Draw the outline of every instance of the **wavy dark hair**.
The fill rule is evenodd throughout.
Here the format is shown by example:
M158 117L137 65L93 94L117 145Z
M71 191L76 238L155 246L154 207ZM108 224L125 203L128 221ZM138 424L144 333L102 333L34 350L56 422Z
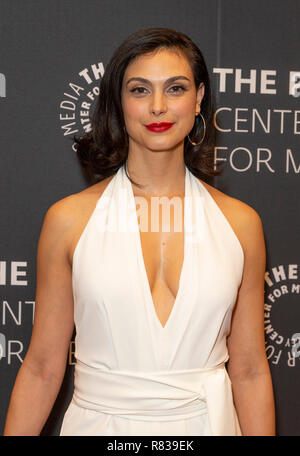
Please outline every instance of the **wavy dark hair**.
M206 122L206 132L203 142L198 146L193 146L186 136L184 140L184 162L188 169L196 176L205 180L222 173L223 169L217 170L214 163L214 149L216 138L216 131L213 120L215 108L215 102L211 87L209 76L204 58L199 48L187 35L173 29L165 28L146 28L138 31L128 36L122 44L116 49L107 65L99 86L99 97L91 119L91 131L83 136L73 138L78 158L86 178L91 184L96 183L116 173L119 168L126 163L128 155L128 136L126 131L121 101L121 91L124 74L127 67L132 60L142 55L162 49L168 49L183 52L190 64L193 73L196 90L202 81L204 83L205 91L201 104L201 112ZM196 116L193 128L189 134L190 139L194 142L199 142L203 135L203 122L200 116ZM129 177L125 166L126 173L131 182L140 187L140 184L136 183Z

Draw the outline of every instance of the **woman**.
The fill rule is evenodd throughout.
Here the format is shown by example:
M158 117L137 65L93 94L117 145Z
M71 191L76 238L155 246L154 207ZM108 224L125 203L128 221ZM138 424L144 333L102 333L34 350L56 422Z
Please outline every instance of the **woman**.
M74 323L76 327L76 347L75 388L73 398L64 417L60 435L275 435L274 402L270 372L265 352L263 318L265 257L263 229L259 215L248 205L219 191L203 180L222 172L213 168L214 139L213 104L208 73L201 51L186 35L167 28L154 28L139 31L129 36L115 52L101 81L99 101L94 113L92 133L77 139L79 157L89 176L97 182L86 190L57 202L47 210L38 246L36 309L31 343L15 384L6 421L5 435L39 435L55 401L64 376L66 360ZM163 201L161 218L171 215L167 230L157 214L157 200Z

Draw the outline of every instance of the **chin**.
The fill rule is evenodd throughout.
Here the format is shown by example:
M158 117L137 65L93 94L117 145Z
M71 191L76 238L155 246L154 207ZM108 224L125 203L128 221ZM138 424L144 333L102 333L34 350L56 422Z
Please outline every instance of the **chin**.
M145 144L144 148L157 152L165 152L169 151L171 152L176 148L182 143L183 145L183 140L179 141L181 142L171 142L165 143L167 142L162 142L159 144L152 144L154 143L149 144Z

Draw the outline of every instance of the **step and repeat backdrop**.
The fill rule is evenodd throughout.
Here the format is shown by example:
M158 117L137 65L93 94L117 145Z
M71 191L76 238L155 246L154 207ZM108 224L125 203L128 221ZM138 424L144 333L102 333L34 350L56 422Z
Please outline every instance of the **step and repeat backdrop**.
M265 280L265 347L272 376L275 396L277 435L300 435L300 329L299 270L300 252L299 244L300 224L299 201L300 141L300 0L253 0L249 1L221 0L165 0L149 2L145 0L51 0L0 0L0 189L0 430L2 434L9 401L14 382L29 345L34 320L36 276L36 250L43 219L48 208L55 202L88 186L77 160L72 135L90 131L90 117L99 95L99 84L113 51L128 35L142 28L155 27L173 28L190 36L204 53L216 98L215 126L218 136L215 152L216 161L225 163L225 172L210 183L222 191L251 205L260 215L263 223L267 253ZM58 435L63 415L72 395L74 362L74 338L73 334L64 382L41 435Z

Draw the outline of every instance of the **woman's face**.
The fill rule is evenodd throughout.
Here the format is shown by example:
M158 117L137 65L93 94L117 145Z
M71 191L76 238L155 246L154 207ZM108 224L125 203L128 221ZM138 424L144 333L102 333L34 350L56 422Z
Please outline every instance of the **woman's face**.
M196 113L201 110L199 106L204 95L204 86L202 82L197 92L195 85L192 70L188 61L182 53L178 54L169 50L160 49L154 53L141 56L130 63L126 69L123 80L121 94L123 113L127 132L129 136L129 146L140 147L151 150L162 151L171 149L183 143L185 137L189 134L193 127ZM154 132L147 129L145 125L160 122L169 122L174 123L172 127L162 132ZM142 81L134 78L142 78L148 81ZM171 81L167 79L180 77Z

